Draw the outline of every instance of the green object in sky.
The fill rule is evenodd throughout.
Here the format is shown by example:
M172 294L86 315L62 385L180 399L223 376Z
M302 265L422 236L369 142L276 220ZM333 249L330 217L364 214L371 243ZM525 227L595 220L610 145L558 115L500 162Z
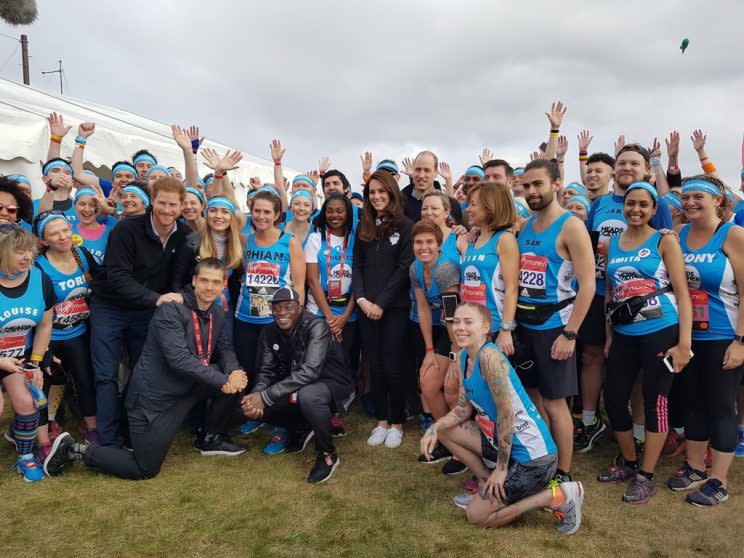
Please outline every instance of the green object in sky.
M687 48L688 47L690 42L688 38L684 38L680 46L682 53L684 53Z

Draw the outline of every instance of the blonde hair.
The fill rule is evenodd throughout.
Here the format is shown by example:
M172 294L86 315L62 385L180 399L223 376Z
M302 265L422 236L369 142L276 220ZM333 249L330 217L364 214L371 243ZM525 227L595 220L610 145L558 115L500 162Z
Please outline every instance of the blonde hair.
M38 253L38 245L37 238L29 232L19 227L15 228L6 233L0 232L0 271L4 274L10 274L11 257L18 251L23 250L23 251L30 250L33 252L33 258L35 259Z
M229 225L226 236L226 240L224 257L227 268L233 268L238 269L242 267L244 249L239 220L236 216L231 214ZM207 213L201 235L202 239L200 244L199 255L200 261L209 258L214 258L218 259L217 251L213 237L207 211Z
M513 226L517 219L513 198L508 186L489 182L472 184L468 191L467 198L469 204L472 197L478 191L481 203L488 215L488 220L484 227L492 231L498 231Z

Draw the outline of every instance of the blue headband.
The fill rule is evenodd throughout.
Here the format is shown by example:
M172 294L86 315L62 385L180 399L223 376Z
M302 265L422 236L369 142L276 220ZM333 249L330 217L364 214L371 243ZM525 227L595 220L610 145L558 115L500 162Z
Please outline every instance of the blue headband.
M673 207L680 212L683 211L682 205L680 199L675 195L670 193L663 197L667 204Z
M55 160L45 164L43 168L43 175L48 177L49 172L54 168L66 168L69 172L71 176L74 174L71 165L65 161L61 160Z
M300 197L306 197L310 202L312 207L314 208L314 202L313 197L310 193L305 190L299 190L292 195L290 201L290 207L294 200Z
M586 196L587 192L586 188L585 188L580 184L576 182L572 182L566 186L565 189L568 190L568 189L575 190L578 194L582 196Z
M520 203L513 199L513 203L516 210L520 215L520 216L524 218L528 218L530 215L528 210Z
M94 172L86 169L86 170L83 171L83 174L87 174L89 175L96 176Z
M590 208L590 203L588 199L585 197L581 195L576 195L571 197L567 200L566 205L575 202L579 203L583 205L588 212Z
M260 190L256 189L252 189L254 190L250 190L247 194L247 200L249 200L255 196L258 192Z
M315 182L308 176L304 174L300 174L293 178L292 184L293 188L297 183L306 183L314 189L316 188Z
M138 173L135 168L131 165L127 163L119 163L114 166L112 170L112 181L118 172L125 171L130 172L135 179Z
M157 165L157 162L154 157L148 154L144 153L135 157L132 164L136 167L140 163L145 162L149 162L153 165Z
M524 173L524 169L522 168L518 168L513 171L513 174L514 176L521 175Z
M208 211L212 207L220 207L228 209L233 216L237 216L237 210L234 204L228 198L221 196L217 196L209 199L206 206Z
M206 188L206 185L203 179L197 177L197 183L203 187L201 188Z
M631 184L626 190L624 196L627 196L630 191L635 190L644 190L648 192L652 197L655 203L658 203L658 194L654 186L647 182L643 181L639 181Z
M382 161L376 166L376 170L387 170L392 173L397 175L399 174L399 170L397 166L394 162L390 161Z
M61 219L68 222L64 214L60 213L51 213L43 219L37 223L36 227L37 227L38 238L43 238L44 229L50 222L56 219Z
M697 179L685 181L681 190L682 194L694 191L701 191L710 194L715 197L721 196L722 194L719 188L712 183L705 180Z
M741 174L741 178L744 178L744 169L742 169Z
M15 174L11 175L6 176L8 179L16 182L19 183L25 184L31 187L31 183L29 179L25 176L20 174Z
M146 208L150 206L150 202L149 197L142 189L136 186L132 185L128 185L123 188L122 193L129 193L134 194L140 198L143 202Z
M264 184L264 185L257 189L257 191L265 191L270 193L276 197L281 199L279 192L276 187L270 184Z
M146 176L146 180L149 180L150 176L154 171L158 170L163 172L167 175L165 176L170 176L170 171L169 173L168 169L161 165L153 165L148 171Z
M351 199L357 199L363 202L364 200L362 193L354 192L351 195Z
M727 188L725 191L726 196L733 205L734 202L734 194L730 191Z
M189 193L194 195L199 199L202 204L204 204L206 200L205 199L204 194L196 188L192 187L187 187L185 190L186 193Z
M167 169L169 172L176 171L178 172L178 169L174 167L170 166L172 167L167 167Z
M474 166L470 166L464 173L467 177L467 175L473 175L477 176L481 178L485 178L485 174L483 169L476 165L472 165Z
M84 187L78 189L74 197L74 202L76 203L80 197L87 196L95 197L96 193L94 189L92 188Z

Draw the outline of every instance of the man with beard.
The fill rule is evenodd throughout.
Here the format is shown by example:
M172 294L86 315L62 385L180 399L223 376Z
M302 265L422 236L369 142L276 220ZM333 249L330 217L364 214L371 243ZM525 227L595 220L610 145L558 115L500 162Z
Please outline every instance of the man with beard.
M595 289L591 241L583 223L559 205L557 195L561 187L559 166L551 161L540 159L527 164L522 180L526 201L534 213L522 227L518 240L520 255L519 295L516 316L519 327L517 334L520 343L535 365L527 371L520 370L521 379L533 399L549 418L552 435L558 446L558 464L556 480L561 481L571 480L569 472L573 449L573 424L566 398L577 394L577 377L575 347L578 330L592 301Z
M615 164L615 159L606 153L598 152L588 157L586 164L586 187L588 191L587 196L591 202L598 198L609 193L609 185L613 177L613 171Z
M586 227L596 239L595 262L596 292L579 334L583 346L581 360L582 421L583 427L576 440L576 450L582 453L590 451L598 439L606 433L606 426L596 412L602 387L602 378L604 365L605 325L605 289L606 283L604 250L611 237L624 231L627 225L623 214L624 192L633 182L646 181L651 177L650 157L648 151L638 144L627 144L619 150L614 166L615 193L596 196L586 222ZM587 186L591 194L607 190L609 182L613 175L608 168L612 159L608 154L595 153L587 161ZM671 215L666 201L660 196L655 214L650 223L655 229L672 228ZM637 425L636 430L643 432L642 425Z

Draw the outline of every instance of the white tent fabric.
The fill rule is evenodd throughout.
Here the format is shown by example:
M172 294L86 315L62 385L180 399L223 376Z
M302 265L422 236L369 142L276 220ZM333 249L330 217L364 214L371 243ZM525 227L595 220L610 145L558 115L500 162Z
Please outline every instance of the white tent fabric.
M52 111L64 116L66 125L74 126L62 142L62 157L69 158L74 146L75 131L81 122L94 121L97 129L85 148L85 160L90 163L101 178L110 179L110 167L115 161L127 159L139 149L146 148L156 156L161 164L178 168L183 172L184 163L182 153L173 140L169 126L126 111L71 98L52 94L0 78L0 174L25 174L33 183L34 197L40 197L44 189L41 177L41 165L45 162L50 136L46 118ZM257 176L264 182L273 183L273 162L244 153L239 169L228 173L236 188L236 199L243 204L250 177ZM204 144L222 154L228 149L238 149L206 139ZM211 172L199 157L197 161L200 177ZM298 172L284 167L284 175L291 180Z

